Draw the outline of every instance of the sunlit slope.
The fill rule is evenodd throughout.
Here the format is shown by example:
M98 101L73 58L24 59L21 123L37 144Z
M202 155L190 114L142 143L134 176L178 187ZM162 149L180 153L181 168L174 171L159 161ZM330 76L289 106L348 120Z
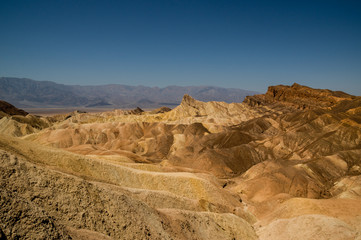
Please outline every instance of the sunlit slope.
M88 158L61 150L42 146L19 139L1 136L0 143L2 151L2 162L1 167L3 179L2 193L9 198L25 199L25 204L31 208L42 209L47 213L42 218L53 219L60 230L59 234L84 234L79 229L85 229L118 238L122 236L141 238L149 236L153 239L183 239L194 238L205 239L200 232L195 232L191 229L180 228L173 222L182 223L192 219L200 224L197 230L207 231L210 236L227 236L231 239L236 236L247 236L255 239L255 234L247 221L236 215L227 213L237 210L239 216L248 216L243 210L243 205L233 196L219 186L216 180L211 177L181 172L157 172L136 169L92 158ZM4 206L21 210L20 207L12 205L10 200L4 201ZM221 226L208 231L207 225ZM197 213L193 211L210 211L214 214ZM183 208L183 203L191 203L190 207ZM157 208L168 208L159 212ZM14 223L14 228L19 227L18 223ZM50 231L47 227L40 231ZM12 189L17 189L15 194ZM230 222L226 219L234 219ZM222 223L218 224L219 219Z

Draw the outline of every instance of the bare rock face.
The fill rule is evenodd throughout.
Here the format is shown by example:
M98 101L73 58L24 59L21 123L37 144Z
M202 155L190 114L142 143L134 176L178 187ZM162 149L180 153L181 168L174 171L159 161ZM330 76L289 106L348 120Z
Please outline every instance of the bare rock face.
M18 191L20 190L20 186L11 190L7 184L8 181L14 178L17 171L13 166L18 164L18 159L14 155L10 155L5 152L1 151L0 155L1 167L0 169L1 173L0 208L0 220L3 231L1 231L2 239L19 239L23 238L50 239L71 239L68 233L63 226L57 224L51 216L47 212L33 204L30 199L21 197ZM17 180L18 184L24 184L24 182Z
M270 86L265 94L261 95L249 96L243 101L251 105L260 105L276 103L281 103L287 106L290 106L301 109L310 109L331 107L344 100L351 100L355 98L354 96L345 93L340 91L335 92L325 89L315 89L295 83L291 86L286 86L282 85L274 86Z
M125 111L124 114L131 114L138 115L144 112L145 111L138 107L134 108L136 109Z
M0 204L1 208L1 221L5 232L2 232L2 239L18 239L25 238L32 239L30 238L43 239L71 239L68 232L64 228L63 226L57 226L53 219L41 209L33 207L31 203L7 191L1 191L1 200Z
M161 107L159 108L158 108L150 112L150 114L156 114L168 112L172 110L171 108L165 107Z
M6 114L11 115L17 115L26 116L28 113L21 109L16 108L16 107L11 104L7 102L3 101L0 100L0 111Z

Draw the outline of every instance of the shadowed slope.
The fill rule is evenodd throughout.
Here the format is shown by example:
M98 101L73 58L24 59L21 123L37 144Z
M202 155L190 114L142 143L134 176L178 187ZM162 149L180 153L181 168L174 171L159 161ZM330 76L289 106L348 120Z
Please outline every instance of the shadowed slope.
M0 100L0 111L6 114L11 115L17 115L26 116L28 113L21 109L19 109L7 102L3 101Z

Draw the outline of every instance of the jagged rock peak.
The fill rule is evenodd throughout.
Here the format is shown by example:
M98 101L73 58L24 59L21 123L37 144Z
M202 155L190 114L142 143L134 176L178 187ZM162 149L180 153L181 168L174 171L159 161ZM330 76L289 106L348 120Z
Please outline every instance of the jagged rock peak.
M162 107L155 109L149 113L152 114L165 113L170 111L173 109L166 107Z
M9 103L4 101L0 100L0 111L1 111L7 114L12 115L20 115L25 116L29 114L25 111L21 109L16 108L16 107Z
M139 115L143 113L144 111L144 110L138 107L134 108L136 109L125 111L124 114L126 115L130 115L128 114L135 115Z
M189 94L184 94L182 101L183 102L187 102L185 103L190 102L191 102L195 100L195 99L188 95Z
M321 107L322 108L335 106L338 103L343 100L350 100L356 97L340 91L333 91L326 89L316 89L295 83L291 86L282 85L272 86L268 87L268 91L264 94L247 97L244 102L250 105L265 105L275 103L280 103L285 105L303 109L309 109Z
M293 98L297 97L304 98L315 98L319 99L323 97L324 98L328 98L323 100L330 100L328 101L335 100L330 98L345 98L350 99L354 96L348 94L341 91L333 91L326 89L316 89L306 86L301 85L296 83L295 82L292 86L288 86L282 85L272 86L268 87L268 91L267 91L266 95L271 96L276 100L288 100L288 98Z
M183 97L181 104L184 105L194 105L194 103L198 102L198 101L189 95L187 94L186 93Z

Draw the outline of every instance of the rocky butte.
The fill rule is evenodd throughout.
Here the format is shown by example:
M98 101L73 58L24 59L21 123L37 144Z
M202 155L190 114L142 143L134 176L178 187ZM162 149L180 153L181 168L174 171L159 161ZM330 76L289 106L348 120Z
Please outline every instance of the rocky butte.
M361 97L294 84L290 86L271 86L266 93L247 97L243 103L201 102L185 94L180 105L173 109L162 108L146 112L141 109L129 110L116 110L99 113L76 112L48 117L34 116L2 101L0 107L0 239L214 239L361 239Z

